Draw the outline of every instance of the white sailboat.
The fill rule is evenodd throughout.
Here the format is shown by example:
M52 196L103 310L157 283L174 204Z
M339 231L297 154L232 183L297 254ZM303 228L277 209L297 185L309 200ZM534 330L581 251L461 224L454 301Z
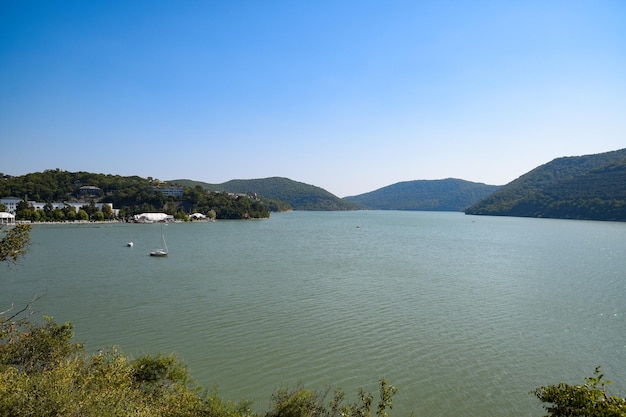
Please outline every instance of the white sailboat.
M161 234L162 248L156 249L150 252L150 256L160 257L164 257L168 256L168 250L166 242L164 237L163 230L163 225L161 225Z

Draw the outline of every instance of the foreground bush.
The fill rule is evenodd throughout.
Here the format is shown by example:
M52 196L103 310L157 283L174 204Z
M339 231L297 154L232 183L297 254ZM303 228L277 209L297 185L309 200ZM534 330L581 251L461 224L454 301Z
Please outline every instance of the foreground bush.
M14 417L79 416L107 417L120 416L154 416L181 417L189 416L224 417L260 417L251 411L249 401L235 403L221 399L216 391L208 391L194 384L190 379L187 369L173 356L143 356L133 360L115 348L88 355L81 344L72 341L73 328L70 323L58 324L48 317L41 325L18 317L19 313L7 318L0 313L0 416ZM344 405L344 394L339 390L327 404L323 395L301 388L290 391L280 390L275 392L265 417L369 417L371 412L373 396L362 391L357 403ZM376 414L380 417L387 417L386 409L392 407L391 399L397 390L383 380Z
M608 392L607 387L612 382L603 380L603 374L600 374L600 367L596 367L593 377L585 378L586 383L581 385L570 385L562 382L556 385L543 386L531 392L544 403L549 403L544 408L549 412L549 416L560 417L572 417L579 416L583 417L587 416L592 417L626 417L626 399L612 395Z
M216 393L201 389L189 381L187 369L172 356L141 357L133 360L114 348L91 355L85 353L82 345L71 341L73 333L71 323L59 325L48 318L43 324L34 324L25 320L14 321L3 319L0 323L0 416L170 416L215 416L244 417L253 415L246 402L236 404L220 399Z

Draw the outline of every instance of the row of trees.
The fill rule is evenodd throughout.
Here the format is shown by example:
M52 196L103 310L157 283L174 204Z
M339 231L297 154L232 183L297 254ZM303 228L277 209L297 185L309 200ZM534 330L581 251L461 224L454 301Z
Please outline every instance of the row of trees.
M115 216L111 207L107 205L103 205L101 210L93 203L86 204L77 210L74 206L66 205L63 208L55 207L50 203L46 203L42 209L36 209L31 206L25 201L21 201L17 206L16 217L17 220L24 220L38 222L84 221L96 221L113 220ZM0 203L0 212L7 209Z

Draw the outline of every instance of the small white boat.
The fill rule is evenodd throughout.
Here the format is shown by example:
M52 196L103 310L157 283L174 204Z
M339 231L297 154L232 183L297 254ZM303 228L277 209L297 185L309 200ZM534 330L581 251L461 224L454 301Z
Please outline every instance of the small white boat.
M156 249L150 252L150 256L160 257L164 257L168 256L168 250L165 239L163 233L163 225L161 225L161 234L162 248Z
M128 248L129 247L133 247L134 243L131 241L127 243Z
M161 257L165 257L169 254L168 253L166 250L162 249L156 249L150 252L150 256Z

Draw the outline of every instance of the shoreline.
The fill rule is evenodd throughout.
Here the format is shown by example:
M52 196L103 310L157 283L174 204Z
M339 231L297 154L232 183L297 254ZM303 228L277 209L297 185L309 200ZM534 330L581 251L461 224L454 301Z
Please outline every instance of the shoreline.
M217 218L212 220L197 220L189 221L179 220L167 222L131 222L120 220L114 220L92 221L87 220L73 221L49 221L44 222L38 221L17 221L10 224L15 225L21 224L38 225L75 225L73 226L82 225L99 225L108 224L112 225L133 224L138 224L179 223L209 223L217 221Z

